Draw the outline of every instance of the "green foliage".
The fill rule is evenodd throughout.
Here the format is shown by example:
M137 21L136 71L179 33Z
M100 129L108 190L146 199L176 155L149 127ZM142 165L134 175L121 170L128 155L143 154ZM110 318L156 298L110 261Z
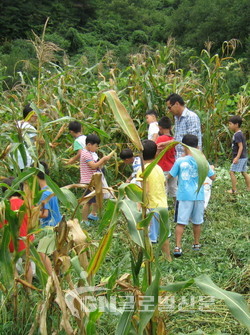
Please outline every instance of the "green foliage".
M72 56L84 51L91 60L95 61L94 54L98 45L105 49L104 53L110 49L115 50L116 54L123 58L134 50L140 45L147 43L151 46L156 47L158 43L165 44L170 35L175 37L182 46L195 48L199 53L207 40L212 41L214 50L218 50L223 41L235 38L240 39L243 48L238 50L238 55L247 55L249 34L248 29L249 5L247 0L239 1L233 0L228 7L228 1L211 0L208 4L203 0L196 1L195 6L191 0L186 0L181 2L177 1L153 0L155 1L142 0L134 2L129 0L124 1L118 0L105 1L95 0L84 0L80 1L68 0L49 2L38 4L31 0L24 2L17 0L14 7L9 0L5 0L0 9L0 30L2 34L1 43L6 43L5 40L11 41L17 38L26 38L31 36L31 29L37 34L41 31L47 17L51 17L48 32L52 37L53 42L66 49ZM85 35L92 36L90 43L84 43ZM129 48L124 48L124 40L130 44ZM98 53L98 58L102 57L103 53ZM235 12L240 14L235 17ZM18 20L12 19L18 16Z
M226 46L230 44L224 43L221 53L212 55L208 46L199 57L190 50L184 52L187 62L184 69L179 67L183 52L172 40L155 51L144 45L141 52L130 56L130 65L123 69L118 66L116 57L102 48L109 40L99 45L97 38L93 43L104 55L92 67L84 55L80 56L74 65L66 61L60 65L52 62L41 62L39 80L29 81L25 74L19 73L23 88L4 91L1 97L0 118L6 122L1 124L1 139L5 146L17 141L15 121L22 118L20 112L25 102L36 101L46 114L41 115L37 105L32 105L38 116L38 138L45 141L34 149L35 160L44 159L49 162L55 178L46 177L48 184L61 200L66 218L70 218L78 204L74 193L58 188L69 182L78 182L79 167L67 168L63 163L63 158L68 158L73 152L68 148L73 139L67 134L67 123L74 118L81 121L85 134L96 132L100 134L101 140L100 153L105 154L116 148L118 153L123 146L134 146L141 151L140 139L146 137L145 109L156 108L161 116L166 115L165 96L174 91L182 95L189 106L200 114L204 136L204 147L209 159L216 160L228 157L231 136L226 127L228 115L236 112L249 120L249 84L244 85L233 95L226 81L231 72L240 69L240 62L226 56ZM159 283L175 292L178 288L187 288L187 294L199 295L198 291L190 285L190 279L209 272L217 284L225 289L233 289L243 294L247 292L246 273L247 228L249 208L249 195L242 192L233 197L224 193L225 188L231 188L227 170L218 169L218 183L213 186L215 195L206 214L207 225L204 225L203 250L201 254L193 254L189 249L192 242L188 233L183 245L184 257L169 264L162 258L160 248L166 239L170 228L167 222L172 221L172 210L159 209L161 230L159 246L152 247L148 241L147 232L151 214L147 215L137 209L136 202L143 203L143 191L138 187L124 184L118 189L118 200L109 200L99 227L86 228L87 243L78 255L70 243L65 243L59 264L58 278L49 279L45 295L36 299L43 302L43 311L49 310L51 323L47 324L49 333L56 329L64 312L61 295L57 300L60 310L50 305L50 292L52 300L63 289L71 288L73 282L78 287L91 282L94 286L103 285L109 297L111 291L123 296L128 292L139 295L144 293L158 296ZM182 331L187 333L199 329L212 333L220 328L233 334L245 331L229 316L226 309L216 305L216 324L212 323L209 315L204 323L200 314L196 317L195 326L191 324L193 317L182 319L182 313L169 312L169 320L158 314L156 299L152 311L143 315L138 310L120 315L120 322L117 315L103 314L98 309L91 314L83 317L84 321L80 325L73 315L68 319L82 331L86 327L88 333L104 333L107 328L110 335L124 326L123 333L142 331L152 317L152 328L148 325L148 331L156 331L155 325L160 320L165 320L166 328L175 333ZM14 290L13 270L13 260L7 250L10 232L6 227L1 237L0 252L6 267L6 277L0 274L2 285L0 289L4 293L6 281ZM9 159L2 147L1 157L5 159L5 164L0 167L1 175L19 175L15 187L22 181L30 179L38 171L34 168L20 173L19 169L9 170ZM87 49L87 43L93 35L86 35L73 28L70 32L73 42L80 52ZM31 250L32 257L38 266L38 287L44 290L47 277L35 251ZM116 159L107 166L112 184L123 178L118 173L118 163ZM127 1L128 9L124 14L130 20L136 13L135 4ZM90 265L84 269L80 261L86 249L90 255ZM37 308L36 317L34 310L29 309L34 320L39 320L45 312L40 315L39 305L34 304ZM12 326L5 316L8 300L0 311L6 319L6 327ZM151 166L144 171L144 179L149 173ZM115 1L117 10L122 6L121 2ZM16 296L21 300L25 289L21 288L21 295ZM30 321L23 317L24 324L29 325ZM143 7L146 3L139 0L138 5ZM124 274L125 279L119 281L119 275ZM160 1L158 6L169 6ZM178 285L172 284L176 281L182 281ZM119 103L118 96L125 105ZM89 276L84 277L86 269ZM126 134L121 133L121 128Z

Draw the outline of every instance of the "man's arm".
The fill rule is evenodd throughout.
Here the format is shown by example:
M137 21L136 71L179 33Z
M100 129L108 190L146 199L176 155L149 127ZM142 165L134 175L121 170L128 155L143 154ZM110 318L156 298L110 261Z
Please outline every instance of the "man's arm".
M198 145L199 149L202 149L202 143L201 130L201 126L199 117L193 112L194 114L189 118L187 126L187 133L195 135L198 137Z
M175 139L164 142L157 143L157 150L159 150L159 152L165 148L168 144L176 140L173 140Z

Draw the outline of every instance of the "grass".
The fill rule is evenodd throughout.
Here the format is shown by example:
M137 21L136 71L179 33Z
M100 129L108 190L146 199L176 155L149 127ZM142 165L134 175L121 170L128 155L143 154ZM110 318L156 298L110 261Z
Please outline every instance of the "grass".
M230 195L224 191L230 188L230 181L228 173L228 166L217 169L217 180L213 183L211 200L207 209L201 237L202 248L200 252L195 252L190 248L193 242L191 226L187 227L183 239L183 256L169 263L162 257L160 261L160 268L162 276L161 285L174 282L187 280L203 274L208 274L218 286L224 289L240 293L244 296L246 301L250 302L249 287L250 272L248 258L249 254L250 194L245 192L244 180L240 177L238 186L239 192L235 195ZM236 335L244 335L248 334L247 330L238 323L232 316L224 303L220 300L206 296L194 285L175 294L165 293L166 303L161 309L168 335ZM121 216L111 244L111 248L95 279L96 284L108 277L110 277L118 267L119 277L125 273L131 273L128 240L126 233L126 223ZM28 334L32 323L35 317L36 307L39 301L43 300L42 293L34 292L28 297L20 286L19 305L19 318L17 323L13 322L13 314L10 300L5 310L1 310L0 316L2 319L4 311L4 322L0 327L0 335L24 334ZM100 319L96 324L97 334L104 335L114 335L119 316L114 313L104 312ZM52 323L59 326L58 316L59 310L55 302L50 310L48 323ZM98 242L101 237L97 226L87 228L92 239ZM169 218L172 225L171 250L174 246L174 234L173 211L170 200ZM113 290L117 296L122 294L118 289ZM64 335L65 331L59 330L58 334ZM35 280L34 285L39 287L39 283ZM34 334L39 334L38 328Z
M250 271L248 259L249 255L250 199L250 193L246 192L243 178L239 178L238 195L231 195L225 192L231 186L227 167L217 169L217 179L212 186L212 195L205 216L201 238L202 249L197 253L190 248L193 243L191 226L187 227L183 237L183 256L169 263L162 258L161 262L162 284L186 280L205 274L209 275L219 287L242 294L246 301L250 302L249 287ZM248 334L247 330L238 323L231 315L224 302L216 299L209 305L210 297L203 297L204 293L194 286L173 295L169 294L169 299L174 299L174 307L163 314L169 335L191 334L196 335L201 334L214 335L219 334L223 335L230 334L244 335ZM124 226L122 223L118 229L110 251L99 274L101 278L112 274L118 266L120 275L130 271L128 247L124 233ZM98 334L114 334L118 317L105 314L101 319ZM172 222L171 250L174 246L174 223ZM97 234L97 228L89 228L93 235ZM173 215L173 210L170 209L170 222ZM205 305L210 307L207 312L207 307L199 311Z

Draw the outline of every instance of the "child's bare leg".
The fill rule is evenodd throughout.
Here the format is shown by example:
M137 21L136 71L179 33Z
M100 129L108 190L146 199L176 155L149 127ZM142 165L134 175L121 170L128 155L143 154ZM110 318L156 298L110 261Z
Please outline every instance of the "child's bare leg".
M98 208L97 203L92 203L92 207L91 214L95 216L96 216L98 212Z
M51 277L53 269L52 264L50 260L49 256L44 253L39 253L42 261L46 269L47 272Z
M200 225L196 224L193 224L193 228L194 240L194 244L199 244L201 231L201 225L199 224Z
M185 227L185 225L181 224L177 224L176 227L175 231L176 245L177 247L181 248L181 243L182 237Z
M232 186L232 191L234 191L235 193L236 189L237 181L234 171L230 171L230 174Z
M87 203L83 206L82 213L82 217L85 222L88 218L88 217L90 210L90 205L91 204Z
M248 192L249 190L250 192L250 175L245 172L242 172L242 174L245 180Z
M167 260L170 261L172 260L170 253L170 246L169 239L167 239L164 243L162 247L162 251Z
M28 283L32 284L33 274L31 263L30 261L29 266L29 268L27 274L27 278L26 278Z

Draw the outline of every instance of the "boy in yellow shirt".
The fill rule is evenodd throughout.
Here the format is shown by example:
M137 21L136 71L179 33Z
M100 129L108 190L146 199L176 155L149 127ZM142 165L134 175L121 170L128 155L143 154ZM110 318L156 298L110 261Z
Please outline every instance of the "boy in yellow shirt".
M146 206L149 211L153 211L155 209L161 207L168 208L167 200L167 196L165 190L165 177L162 168L157 164L146 179ZM143 160L145 168L154 160L157 150L157 146L155 142L151 140L145 140L142 142L143 148ZM149 229L149 236L151 243L157 243L158 238L159 234L159 214L155 212L151 221ZM164 244L163 249L168 259L171 259L170 255L169 244L168 239ZM141 168L137 173L137 177L139 177L141 173Z

